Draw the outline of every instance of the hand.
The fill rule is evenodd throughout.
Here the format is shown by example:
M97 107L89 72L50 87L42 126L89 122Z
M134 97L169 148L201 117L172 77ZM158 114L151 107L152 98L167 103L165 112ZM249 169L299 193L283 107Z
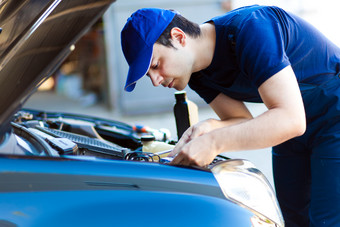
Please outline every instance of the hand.
M208 119L204 121L202 121L192 126L185 131L173 150L169 155L170 157L174 157L176 155L182 150L183 146L184 146L192 140L200 136L213 130L214 128L215 122L218 120L212 119Z
M216 149L214 147L214 142L212 141L212 137L207 134L204 134L204 135L197 137L193 139L189 142L182 146L180 151L170 164L177 165L192 165L204 167L210 164L218 153Z
M206 139L211 137L203 138L202 136L212 131L214 128L217 120L212 119L208 119L197 124L187 129L173 150L169 155L171 157L176 156L170 164L194 165L203 166L207 165L211 163L215 156L215 152L212 151L210 146L212 141Z

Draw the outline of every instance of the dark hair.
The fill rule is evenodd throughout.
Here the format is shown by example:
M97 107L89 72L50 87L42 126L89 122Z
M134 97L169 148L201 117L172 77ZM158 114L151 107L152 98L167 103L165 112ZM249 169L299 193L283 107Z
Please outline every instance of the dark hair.
M194 38L199 37L201 33L201 31L199 25L195 23L190 21L184 17L179 14L176 14L173 19L167 27L160 36L156 42L162 45L175 48L172 44L171 41L171 33L170 33L172 28L177 27L179 28L188 35Z

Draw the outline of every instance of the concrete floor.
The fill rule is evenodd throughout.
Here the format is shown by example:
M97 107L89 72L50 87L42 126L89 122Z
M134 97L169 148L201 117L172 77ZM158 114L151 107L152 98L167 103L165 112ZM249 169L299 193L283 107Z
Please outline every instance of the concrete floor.
M81 102L58 95L53 92L44 92L36 92L26 103L24 107L48 111L56 111L70 113L76 113L117 120L130 124L143 124L155 129L165 128L170 131L173 139L177 139L175 120L173 113L171 112L156 113L147 115L125 116L121 114L110 111L102 105L84 106ZM272 185L273 185L271 154L271 148L265 149L248 151L232 152L225 153L226 156L237 159L237 158L246 159L252 162L258 169L262 171ZM209 108L199 108L199 119L202 120L209 118L217 118L214 112ZM264 106L259 104L247 104L254 117L266 110Z

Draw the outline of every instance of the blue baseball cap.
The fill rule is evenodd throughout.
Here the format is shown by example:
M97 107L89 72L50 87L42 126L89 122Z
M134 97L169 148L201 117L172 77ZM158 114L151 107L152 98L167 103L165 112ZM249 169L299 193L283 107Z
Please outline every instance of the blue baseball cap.
M125 86L125 91L131 92L134 88L137 81L147 73L150 66L153 50L153 46L163 32L173 19L176 13L173 11L155 8L144 8L136 11L130 16L121 32L121 44L124 55L129 65L129 69Z

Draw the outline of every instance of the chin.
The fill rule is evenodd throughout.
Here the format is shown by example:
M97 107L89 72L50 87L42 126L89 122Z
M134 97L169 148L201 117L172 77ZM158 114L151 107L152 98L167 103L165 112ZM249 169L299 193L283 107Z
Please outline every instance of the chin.
M178 91L182 91L185 87L178 87L180 88L176 87L173 87L174 89Z
M177 91L181 91L185 89L186 85L185 83L185 85L181 84L174 84L173 88L177 90Z

